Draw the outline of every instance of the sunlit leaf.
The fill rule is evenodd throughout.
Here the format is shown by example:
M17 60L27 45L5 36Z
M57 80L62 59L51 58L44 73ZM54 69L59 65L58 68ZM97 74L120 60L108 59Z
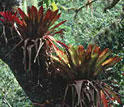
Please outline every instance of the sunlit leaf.
M51 3L53 10L54 11L58 10L58 8L55 2L54 1Z
M116 56L112 58L110 58L101 64L103 65L101 66L108 66L106 67L112 66L121 60L122 59Z

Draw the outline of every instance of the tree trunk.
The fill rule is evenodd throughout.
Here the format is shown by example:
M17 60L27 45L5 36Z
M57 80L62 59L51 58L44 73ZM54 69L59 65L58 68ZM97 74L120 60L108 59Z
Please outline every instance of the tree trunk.
M0 57L10 68L12 72L16 78L18 82L23 89L24 91L32 102L35 103L43 104L47 104L48 106L45 105L45 107L55 107L57 103L58 104L61 105L64 93L64 89L65 85L63 79L60 77L56 78L53 74L50 73L55 71L54 70L52 66L49 68L48 69L47 62L48 58L45 53L45 51L44 49L40 50L42 51L40 56L40 68L38 63L33 63L33 61L32 60L31 71L26 71L24 70L23 57L23 50L20 46L16 47L11 53L11 50L19 40L19 38L15 36L13 38L15 39L12 39L10 29L8 28L6 28L6 34L8 43L5 42L5 35L4 37L1 33L0 42ZM32 54L33 55L37 54L33 51ZM8 55L8 56L5 55L9 54ZM58 105L57 107L59 107Z
M23 49L19 46L15 48L11 53L11 51L16 44L20 41L20 38L14 33L16 32L12 32L11 28L12 27L8 28L4 25L5 29L5 31L3 31L3 25L0 24L0 57L10 68L16 79L27 95L32 102L33 103L44 104L45 106L46 107L60 107L63 100L64 91L65 87L65 82L61 77L57 77L52 73L50 72L54 72L54 69L51 65L48 69L48 63L49 59L47 55L46 57L45 49L42 48L40 56L40 67L38 63L33 63L33 58L32 60L31 71L25 71L24 66L23 60L24 56L23 53ZM7 4L3 7L0 7L1 12L2 11L5 10L9 10L13 7L11 6L15 6L17 2L17 0L4 0L6 1L1 1L0 4L2 6L5 4ZM32 55L33 57L37 54L36 53L35 51L32 51ZM5 36L4 34L5 32ZM7 38L7 42L6 40ZM10 7L7 7L8 6ZM28 61L27 62L28 64Z

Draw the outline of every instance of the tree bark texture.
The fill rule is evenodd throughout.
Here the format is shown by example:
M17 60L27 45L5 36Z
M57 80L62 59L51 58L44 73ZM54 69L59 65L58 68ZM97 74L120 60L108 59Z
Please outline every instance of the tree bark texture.
M57 107L61 104L63 98L64 92L65 82L64 81L61 77L57 77L53 75L53 74L55 74L50 72L54 72L54 68L52 66L50 67L49 68L47 64L48 58L45 53L45 49L42 49L40 53L40 68L38 63L33 63L33 58L32 60L31 71L26 71L24 70L23 57L23 50L20 46L16 47L11 53L12 48L19 42L19 38L16 36L12 36L11 30L8 27L7 29L6 27L5 32L7 39L7 44L5 41L5 35L2 35L3 32L0 32L1 33L0 40L0 57L10 68L12 72L16 78L18 82L25 92L29 98L33 103L45 104L45 107L56 107L57 104ZM32 56L35 56L35 51L32 51ZM1 26L0 26L1 29L3 27Z

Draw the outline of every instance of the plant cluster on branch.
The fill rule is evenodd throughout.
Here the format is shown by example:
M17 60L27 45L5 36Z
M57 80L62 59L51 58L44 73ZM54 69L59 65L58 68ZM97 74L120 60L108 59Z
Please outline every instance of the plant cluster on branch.
M107 58L110 56L111 51L107 48L102 51L101 51L99 46L93 45L89 45L86 51L83 47L84 46L80 46L74 47L75 46L70 46L63 51L63 50L56 48L58 49L55 48L56 55L52 54L54 55L51 56L55 65L56 70L57 74L59 74L63 76L63 78L67 79L68 84L66 89L65 96L65 101L68 94L68 92L72 94L71 105L73 107L79 107L77 106L84 107L88 107L88 105L90 105L94 107L102 107L103 104L105 106L103 107L107 107L111 105L110 102L117 99L118 103L121 103L121 101L116 93L112 87L113 86L108 85L104 80L99 78L99 76L108 72L107 69L108 68L114 65L121 60L120 58L116 56L111 58ZM107 76L106 79L108 78Z
M17 16L15 12L13 15L10 11L0 12L0 13L3 17L0 20L3 23L7 23L9 22L17 33L20 39L20 40L13 49L17 47L22 48L24 53L23 57L24 61L24 65L26 72L27 70L31 71L31 65L33 65L36 60L39 64L40 53L45 51L45 54L47 50L47 55L43 57L50 57L51 59L52 66L54 67L54 75L61 75L67 82L65 92L63 107L69 106L74 107L89 107L90 104L93 107L102 107L102 105L105 107L112 105L112 102L116 100L117 102L121 104L120 95L116 92L112 86L107 84L100 76L107 73L107 68L111 67L121 60L120 58L116 56L111 58L109 49L107 48L102 51L99 46L93 45L89 45L86 51L83 46L78 46L76 47L72 46L68 46L60 41L57 40L53 38L54 33L55 34L62 34L63 30L56 31L56 27L57 28L65 22L66 21L63 21L58 24L54 26L53 26L55 22L59 19L60 15L59 13L58 15L58 10L54 11L48 9L45 13L43 7L41 6L39 10L35 9L37 8L33 6L28 8L27 14L26 14L19 8L17 12L18 12L19 16ZM32 50L34 51L35 49L35 54L33 57L33 63L32 60ZM68 97L69 94L71 97L71 101L70 99L67 103ZM59 46L60 48L57 47ZM28 59L28 64L27 62ZM28 65L28 70L27 68Z
M40 7L39 12L36 7L32 6L33 7L28 7L27 15L19 8L18 7L18 12L20 16L19 18L16 14L15 12L14 16L10 11L0 12L0 16L1 15L4 17L0 19L3 23L11 23L14 28L18 34L20 38L20 42L13 48L14 50L17 46L21 46L23 48L24 56L24 62L25 70L27 70L26 62L27 58L27 53L28 53L29 65L28 69L30 72L31 68L31 60L32 56L31 54L32 48L35 48L36 52L36 57L35 55L34 62L35 62L38 57L39 52L43 45L47 43L45 42L50 42L47 44L48 46L51 41L50 39L54 34L58 34L63 32L63 30L56 31L55 29L65 22L64 20L56 25L53 24L59 19L61 14L57 12L59 11L57 10L53 12L53 11L49 9L45 12L43 6ZM17 25L15 27L15 21ZM50 35L51 37L49 37Z

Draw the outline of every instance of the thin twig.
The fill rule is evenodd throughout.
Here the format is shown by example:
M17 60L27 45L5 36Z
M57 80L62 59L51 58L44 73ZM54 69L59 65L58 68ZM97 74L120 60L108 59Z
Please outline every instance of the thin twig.
M5 97L3 98L4 102L5 103L10 107L12 107Z
M89 2L75 10L75 13L74 18L76 18L79 11L81 11L81 10L89 5L93 4L92 3L97 1L98 0L94 0L90 2Z

